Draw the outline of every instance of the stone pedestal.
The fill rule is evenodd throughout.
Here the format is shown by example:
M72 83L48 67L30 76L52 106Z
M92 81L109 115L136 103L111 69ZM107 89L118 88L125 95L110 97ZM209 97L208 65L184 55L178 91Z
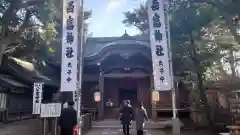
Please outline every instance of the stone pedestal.
M156 121L157 119L157 114L156 107L156 103L154 102L152 102L152 112L151 110L152 114L152 118L151 116L152 120Z
M207 126L208 124L208 120L207 119L205 110L201 109L196 109L192 108L191 111L191 118L196 125L201 126Z
M232 126L227 126L227 127L230 131L230 135L240 135L240 126L234 125L230 125Z
M181 124L178 118L173 118L172 121L172 131L173 135L180 135L180 132Z

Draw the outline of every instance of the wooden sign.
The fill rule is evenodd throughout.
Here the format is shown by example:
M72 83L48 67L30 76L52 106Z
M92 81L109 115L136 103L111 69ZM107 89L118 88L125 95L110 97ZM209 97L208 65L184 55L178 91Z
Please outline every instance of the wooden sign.
M40 116L43 118L50 117L59 117L61 114L61 103L50 103L46 104L42 104L41 107L41 112Z

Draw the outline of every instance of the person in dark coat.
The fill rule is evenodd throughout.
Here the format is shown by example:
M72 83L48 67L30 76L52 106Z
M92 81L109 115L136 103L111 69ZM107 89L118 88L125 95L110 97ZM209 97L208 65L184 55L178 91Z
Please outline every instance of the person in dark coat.
M124 106L121 108L120 113L120 117L121 123L123 126L123 132L125 135L129 135L129 127L133 118L133 112L132 108L130 104L130 101L125 101Z
M72 102L71 100L69 103L68 101L68 106L67 108L63 108L63 109L60 116L59 121L60 130L61 134L59 135L73 135L74 133L74 128L77 124L77 113L75 109L73 108L74 104L73 100Z

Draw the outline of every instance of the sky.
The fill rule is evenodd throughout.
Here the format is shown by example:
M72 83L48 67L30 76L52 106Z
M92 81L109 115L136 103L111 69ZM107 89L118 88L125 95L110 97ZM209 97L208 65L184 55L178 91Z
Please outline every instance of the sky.
M143 2L146 0L85 0L85 9L89 9L92 10L92 17L88 21L90 25L89 26L89 32L92 32L93 36L96 37L105 37L120 36L124 34L126 30L129 35L133 35L138 33L138 30L133 27L126 27L122 22L124 19L124 15L123 13L127 11L131 11L135 8L139 7L141 2Z

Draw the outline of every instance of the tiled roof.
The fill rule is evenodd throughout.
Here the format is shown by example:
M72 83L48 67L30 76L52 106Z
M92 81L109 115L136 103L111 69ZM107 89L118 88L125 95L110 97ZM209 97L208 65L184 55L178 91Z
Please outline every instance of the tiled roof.
M107 47L117 45L117 46L126 45L141 45L149 47L149 39L147 35L141 35L129 36L126 32L123 36L117 37L88 37L85 44L84 45L84 56L85 58L93 56L97 54L103 49ZM56 53L55 57L53 57L51 61L54 63L59 64L61 63L61 59L62 49L61 42L59 42L53 45L56 47Z
M0 74L0 80L2 80L2 81L7 83L16 87L21 87L28 88L28 86L24 84L23 83L16 80L12 77L8 75L2 74Z
M85 46L84 57L89 57L93 56L97 54L103 49L109 46L120 45L141 45L149 47L149 45L148 38L145 36L130 36L125 33L123 36L119 37L91 37L87 39Z
M49 67L39 68L35 65L29 62L16 58L8 56L8 57L6 56L4 60L3 65L1 70L8 72L12 75L11 76L17 77L17 78L22 80L25 82L32 82L32 83L37 80L39 81L43 81L45 84L54 86L58 85L58 79L56 79L54 71L53 73L52 71L50 75L48 72L47 74L45 70L54 70Z

